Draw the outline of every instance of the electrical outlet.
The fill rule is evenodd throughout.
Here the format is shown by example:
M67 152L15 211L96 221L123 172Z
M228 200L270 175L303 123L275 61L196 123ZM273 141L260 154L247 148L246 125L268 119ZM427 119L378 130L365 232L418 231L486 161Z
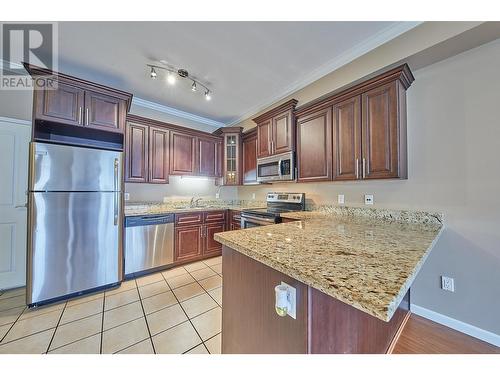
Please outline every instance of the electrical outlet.
M254 193L252 193L252 199L255 200L256 198L256 194Z
M442 289L447 291L454 292L454 279L450 277L445 276L441 276L441 287Z
M364 197L364 201L365 205L373 205L374 203L374 196L370 194L369 196L369 194L365 194Z
M345 202L345 198L343 194L338 194L338 204L344 204Z
M124 195L124 199L125 201L129 201L130 199L130 193L125 192Z
M220 197L220 193L216 193L215 196L216 199L219 199Z

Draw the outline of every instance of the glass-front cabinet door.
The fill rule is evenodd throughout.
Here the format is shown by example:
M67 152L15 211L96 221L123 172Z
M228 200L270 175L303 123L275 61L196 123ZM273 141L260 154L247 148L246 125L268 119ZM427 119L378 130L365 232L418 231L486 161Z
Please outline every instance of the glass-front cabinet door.
M225 133L224 136L224 170L223 181L224 185L240 185L240 161L239 154L240 156L241 133Z

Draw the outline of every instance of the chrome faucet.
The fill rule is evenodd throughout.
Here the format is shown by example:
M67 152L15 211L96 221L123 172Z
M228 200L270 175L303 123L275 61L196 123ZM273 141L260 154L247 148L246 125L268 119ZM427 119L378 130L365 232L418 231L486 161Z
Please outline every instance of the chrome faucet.
M197 207L200 200L202 200L202 198L199 198L195 199L195 197L192 197L190 201L190 207Z

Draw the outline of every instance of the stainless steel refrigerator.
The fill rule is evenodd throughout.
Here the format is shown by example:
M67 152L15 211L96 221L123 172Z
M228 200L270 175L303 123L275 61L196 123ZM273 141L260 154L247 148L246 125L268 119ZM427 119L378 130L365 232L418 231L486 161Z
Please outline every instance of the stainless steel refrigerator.
M30 156L28 224L27 289L27 304L32 306L50 302L64 297L78 295L118 283L122 280L123 271L122 246L123 240L122 185L122 152L53 144L32 142L30 146Z

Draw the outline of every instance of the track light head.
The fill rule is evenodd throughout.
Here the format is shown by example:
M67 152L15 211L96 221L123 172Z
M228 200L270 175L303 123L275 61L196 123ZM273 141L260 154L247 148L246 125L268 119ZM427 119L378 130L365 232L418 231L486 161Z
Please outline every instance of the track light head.
M176 77L175 76L172 72L168 72L167 76L167 80L168 84L173 85L174 85L176 81Z
M208 101L212 100L211 99L211 95L209 90L206 90L205 93L205 99Z
M197 86L195 81L193 81L191 88L192 91L195 92L197 91Z
M151 67L150 76L152 79L156 79L157 75L156 71L155 71L154 67Z

